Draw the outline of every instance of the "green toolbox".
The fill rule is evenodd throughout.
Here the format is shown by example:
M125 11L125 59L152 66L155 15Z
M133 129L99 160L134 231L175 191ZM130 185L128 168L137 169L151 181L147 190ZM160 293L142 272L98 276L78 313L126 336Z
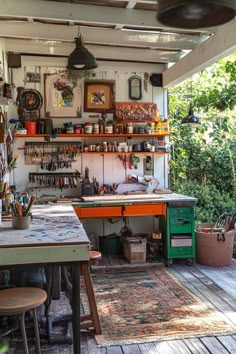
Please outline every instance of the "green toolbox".
M164 217L161 217L160 222L160 228L163 234L164 247L165 255L165 263L168 267L173 263L173 259L181 258L186 260L186 264L192 265L195 254L195 236L194 213L194 206L174 206L174 203L168 206L167 210L166 221Z

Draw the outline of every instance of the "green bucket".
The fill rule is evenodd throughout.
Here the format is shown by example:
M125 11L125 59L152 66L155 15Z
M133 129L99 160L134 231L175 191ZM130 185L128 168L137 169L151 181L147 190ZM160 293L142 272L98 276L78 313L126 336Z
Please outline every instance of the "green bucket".
M121 243L120 236L115 234L111 234L113 235L101 236L99 236L99 248L101 253L107 255L113 255L120 254L121 252Z

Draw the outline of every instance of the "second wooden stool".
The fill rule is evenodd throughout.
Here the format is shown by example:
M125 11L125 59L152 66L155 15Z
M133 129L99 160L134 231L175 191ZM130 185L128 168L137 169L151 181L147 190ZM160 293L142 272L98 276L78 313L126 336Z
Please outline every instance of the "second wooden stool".
M13 288L5 289L0 291L0 315L3 316L20 315L20 325L23 342L24 348L24 353L27 354L29 353L26 334L25 325L25 312L32 310L33 314L34 325L36 344L36 353L40 354L40 341L37 314L36 308L45 302L47 297L47 293L43 289L39 288L27 287L17 287Z
M81 328L94 328L95 334L102 334L99 318L97 307L96 300L94 292L92 278L90 272L90 265L94 263L99 259L101 258L101 253L97 251L89 251L89 254L90 258L88 262L82 262L80 266L81 270L81 275L83 275L87 293L89 304L90 310L90 314L88 315L83 315L80 317L81 321L81 325L80 323Z

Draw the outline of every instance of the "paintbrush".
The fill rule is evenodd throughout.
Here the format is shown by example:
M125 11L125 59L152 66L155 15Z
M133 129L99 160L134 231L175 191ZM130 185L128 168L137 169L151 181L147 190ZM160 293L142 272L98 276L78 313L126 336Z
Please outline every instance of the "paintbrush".
M24 216L28 216L30 212L31 208L33 204L36 200L36 196L31 196L27 207L25 211Z

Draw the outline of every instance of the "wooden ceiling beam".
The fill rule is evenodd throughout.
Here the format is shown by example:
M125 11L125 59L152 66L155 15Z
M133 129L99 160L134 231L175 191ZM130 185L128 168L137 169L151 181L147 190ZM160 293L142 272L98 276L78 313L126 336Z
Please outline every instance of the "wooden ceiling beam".
M179 57L180 53L177 51L149 50L145 50L137 48L119 48L118 50L114 50L114 47L110 46L86 45L86 48L98 59L129 61L137 62L158 63L162 63L175 62ZM44 55L50 55L50 48L53 48L53 55L64 56L68 56L69 54L75 47L73 43L65 43L46 41L32 40L6 39L5 44L6 51L22 53L27 53Z
M119 45L133 47L131 46L149 47L153 49L161 49L190 50L194 48L207 38L206 36L183 34L182 35L178 34L152 33L125 31L109 29L85 27L81 26L79 29L83 37L85 43L101 44L114 45ZM0 36L6 38L10 37L15 38L30 39L28 38L52 41L64 41L73 42L75 37L78 35L78 26L57 25L49 24L21 22L12 22L0 21Z

